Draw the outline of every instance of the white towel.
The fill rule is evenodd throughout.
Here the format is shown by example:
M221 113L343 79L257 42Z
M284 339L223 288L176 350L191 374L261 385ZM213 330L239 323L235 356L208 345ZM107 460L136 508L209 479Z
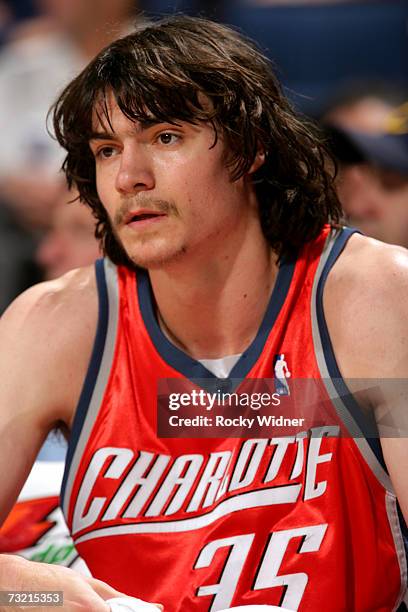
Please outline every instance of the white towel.
M272 605L249 605L247 606L240 606L231 608L224 610L218 612L293 612L291 610Z
M111 612L159 612L159 609L154 605L133 597L120 597L118 598L112 598L106 601L110 606Z
M132 597L125 597L121 598L113 598L106 601L110 606L111 612L158 612L157 606ZM294 612L284 608L271 605L249 605L247 606L240 606L218 611L221 612Z

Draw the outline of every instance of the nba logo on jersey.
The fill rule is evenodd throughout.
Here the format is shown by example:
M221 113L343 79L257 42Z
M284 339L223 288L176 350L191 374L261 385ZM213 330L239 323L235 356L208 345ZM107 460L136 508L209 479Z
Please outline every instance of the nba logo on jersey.
M276 393L282 396L290 396L290 390L289 385L287 380L291 375L287 363L285 359L285 353L275 355L274 364L274 380Z

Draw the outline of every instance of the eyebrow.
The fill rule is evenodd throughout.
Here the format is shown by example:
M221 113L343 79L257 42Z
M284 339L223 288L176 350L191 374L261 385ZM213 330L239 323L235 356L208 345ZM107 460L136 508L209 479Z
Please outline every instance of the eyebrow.
M147 118L142 120L138 121L138 128L134 131L138 132L146 130L156 125L164 123L170 123L165 121L153 118ZM99 131L95 130L90 133L88 141L97 140L107 140L114 139L116 136L114 132L104 131Z
M89 141L102 140L109 140L114 139L115 135L113 132L102 132L95 131L91 132L88 139Z

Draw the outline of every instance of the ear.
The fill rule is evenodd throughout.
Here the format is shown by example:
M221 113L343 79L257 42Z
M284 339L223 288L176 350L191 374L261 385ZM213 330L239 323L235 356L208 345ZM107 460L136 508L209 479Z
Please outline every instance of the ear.
M256 156L251 166L248 171L248 174L252 174L254 173L264 164L265 160L265 153L263 149L258 149Z

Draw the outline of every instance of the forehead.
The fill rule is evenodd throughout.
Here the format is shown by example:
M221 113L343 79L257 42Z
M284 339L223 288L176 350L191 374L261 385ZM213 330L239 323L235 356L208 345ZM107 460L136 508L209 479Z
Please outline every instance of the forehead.
M114 131L114 125L119 122L124 121L130 122L121 111L119 107L113 92L109 92L106 94L100 94L94 104L92 111L92 132L103 132Z
M145 108L138 115L139 119L130 119L120 108L114 94L111 92L105 96L101 95L94 105L92 112L92 134L97 135L100 133L116 133L120 131L126 131L132 133L138 132L163 122L178 124L167 118L159 119L155 118L154 115Z
M141 99L134 100L134 108L125 105L125 113L121 110L120 105L124 107L123 103L118 103L115 93L111 90L99 92L92 109L92 123L91 128L93 133L114 131L115 124L131 126L133 132L138 129L144 129L159 123L170 123L176 126L185 123L192 125L201 125L209 122L214 126L214 122L210 118L214 108L211 99L203 93L199 92L197 98L197 106L195 107L186 103L184 108L172 108L171 100L169 100L169 108L166 108L167 102L161 103L157 109L150 110L147 104ZM128 118L135 115L135 119Z

